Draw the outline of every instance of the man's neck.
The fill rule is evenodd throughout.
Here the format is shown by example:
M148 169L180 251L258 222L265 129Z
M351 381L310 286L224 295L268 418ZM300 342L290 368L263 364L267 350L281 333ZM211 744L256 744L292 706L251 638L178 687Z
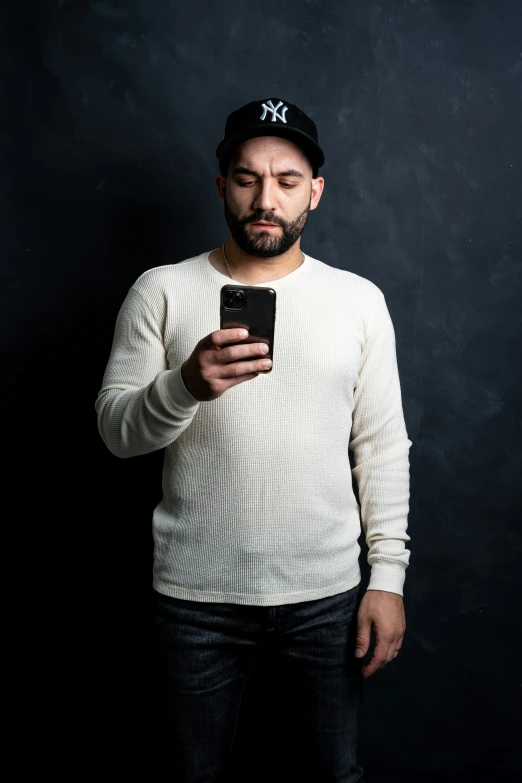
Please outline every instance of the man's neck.
M234 280L245 285L254 285L274 281L289 274L300 266L303 260L303 254L300 250L298 262L289 267L278 264L268 267L263 268L261 264L256 268L251 267L242 269L237 267L230 259L227 252L227 258L231 273ZM222 247L210 252L209 261L216 270L230 279L231 279L224 259Z

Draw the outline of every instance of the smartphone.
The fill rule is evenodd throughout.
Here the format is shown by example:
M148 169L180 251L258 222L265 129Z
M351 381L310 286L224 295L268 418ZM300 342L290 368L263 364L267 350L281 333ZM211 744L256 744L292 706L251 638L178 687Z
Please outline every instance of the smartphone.
M220 329L245 328L249 330L248 338L227 345L234 345L248 343L265 343L269 350L265 355L259 354L259 358L271 358L272 366L265 370L257 371L265 374L271 372L273 368L273 355L276 309L276 293L273 288L256 286L243 286L228 284L221 287L220 320ZM244 361L251 361L253 357L249 357Z

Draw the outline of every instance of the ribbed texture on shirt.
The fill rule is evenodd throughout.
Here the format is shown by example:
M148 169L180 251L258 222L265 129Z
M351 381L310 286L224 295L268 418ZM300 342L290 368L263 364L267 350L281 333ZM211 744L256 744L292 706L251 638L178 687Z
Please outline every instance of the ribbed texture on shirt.
M349 590L362 580L359 564L361 523L366 538L371 576L368 588L402 594L410 552L406 547L409 504L409 449L412 444L406 432L396 354L394 329L382 291L372 282L352 272L337 269L307 255L302 266L280 279L259 284L276 290L277 304L272 371L231 387L215 400L198 402L184 385L180 368L202 338L219 328L220 287L235 282L213 268L205 254L145 271L130 288L118 314L110 356L95 405L100 435L111 453L124 459L164 449L163 498L151 514L154 545L153 586L158 592L181 599L268 606L318 599ZM352 490L352 472L357 482L360 507ZM349 450L353 452L355 468L350 469Z

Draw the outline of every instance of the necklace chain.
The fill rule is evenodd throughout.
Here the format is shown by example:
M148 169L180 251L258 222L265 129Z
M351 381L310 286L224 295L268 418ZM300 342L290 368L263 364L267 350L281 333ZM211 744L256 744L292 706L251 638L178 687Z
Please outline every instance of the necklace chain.
M227 268L230 277L233 279L230 270L225 250L225 246L226 242L222 247L224 258ZM301 251L303 257L301 263L298 268L304 263L305 258L305 254Z

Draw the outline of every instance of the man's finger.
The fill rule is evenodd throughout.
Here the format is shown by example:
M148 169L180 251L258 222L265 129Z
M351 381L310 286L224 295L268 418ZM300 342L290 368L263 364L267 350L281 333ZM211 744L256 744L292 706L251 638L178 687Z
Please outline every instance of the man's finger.
M371 620L365 619L359 614L358 621L356 639L356 648L355 653L356 657L362 658L367 652L370 644L371 632Z
M369 677L385 665L386 661L385 647L386 645L382 643L376 645L376 646L372 657L368 664L362 668L362 673L364 677Z

